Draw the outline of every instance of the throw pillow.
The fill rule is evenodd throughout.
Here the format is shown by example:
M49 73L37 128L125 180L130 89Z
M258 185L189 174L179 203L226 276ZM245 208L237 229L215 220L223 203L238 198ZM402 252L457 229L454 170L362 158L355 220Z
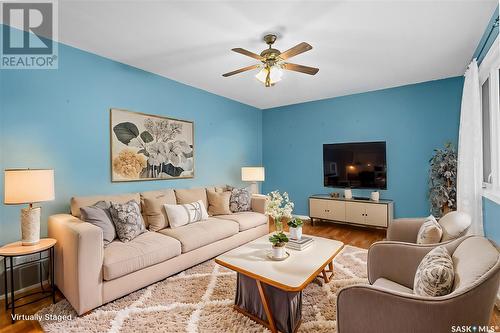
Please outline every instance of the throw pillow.
M186 225L192 223L204 220L208 218L208 214L202 200L197 201L192 203L179 205L167 204L164 205L168 218L170 227L175 228Z
M228 190L232 191L231 192L230 201L230 209L233 213L238 212L251 211L251 203L252 195L249 189L245 188L239 189L228 186Z
M228 191L224 192L217 192L207 191L208 203L209 203L208 212L209 215L224 215L231 214L230 206L230 202L231 192Z
M430 215L422 225L419 230L417 236L417 244L432 244L439 243L441 239L443 232L441 227L437 221L434 216Z
M118 237L122 242L126 242L130 241L142 233L146 232L146 230L143 222L139 205L135 200L132 200L123 204L111 202L110 211L112 218L116 228L116 232Z
M449 294L453 288L454 280L454 269L452 259L445 247L438 246L425 255L418 267L416 273L414 280L414 293L421 296L441 296Z
M165 190L151 191L141 193L141 199L143 211L143 215L147 226L150 231L158 231L164 228L168 227L168 217L165 211L164 204L176 204L176 199L174 190L170 189Z
M90 223L99 227L103 230L103 236L104 246L106 246L110 243L116 238L116 234L115 227L112 220L109 209L110 208L110 204L104 201L100 201L91 206L85 207L80 207L80 215L82 220L86 222Z
M446 214L439 220L439 224L440 224L443 230L443 234L442 241L446 241L458 238L464 235L467 231L471 224L471 218L468 214L455 211L453 211Z

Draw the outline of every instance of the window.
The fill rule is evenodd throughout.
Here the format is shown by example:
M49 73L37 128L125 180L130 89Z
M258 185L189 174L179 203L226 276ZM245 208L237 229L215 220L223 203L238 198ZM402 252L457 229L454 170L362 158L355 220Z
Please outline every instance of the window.
M500 204L500 120L500 42L498 36L479 67L479 78L481 86L481 108L482 130L482 152L483 156L482 160L483 164L482 170L483 192L483 196Z

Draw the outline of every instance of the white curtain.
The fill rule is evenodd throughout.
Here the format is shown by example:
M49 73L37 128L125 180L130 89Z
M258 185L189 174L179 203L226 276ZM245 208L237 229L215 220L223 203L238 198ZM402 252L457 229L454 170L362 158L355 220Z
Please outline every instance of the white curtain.
M482 158L481 113L480 90L477 60L475 58L470 64L465 74L465 79L462 97L459 134L458 153L457 180L457 210L469 214L472 219L472 223L469 233L479 235L484 235L482 216L482 199L481 195L482 181Z

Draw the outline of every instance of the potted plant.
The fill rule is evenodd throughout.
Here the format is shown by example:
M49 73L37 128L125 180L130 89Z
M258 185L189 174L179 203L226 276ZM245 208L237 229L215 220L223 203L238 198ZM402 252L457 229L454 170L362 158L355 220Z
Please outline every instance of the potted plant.
M277 233L283 233L283 219L291 219L294 206L293 202L291 202L286 191L282 194L278 191L272 191L267 195L266 200L265 213L273 219L276 229Z
M457 159L457 155L452 144L448 142L445 145L444 149L435 149L435 152L433 156L430 160L429 181L429 197L431 204L431 211L434 216L439 217L452 210L456 210L456 193Z
M287 236L282 232L278 233L276 233L273 235L269 237L269 240L272 244L272 256L275 258L283 258L285 255L285 246L286 244L289 240Z
M296 240L300 240L302 236L302 228L303 222L300 218L296 217L288 221L289 230L290 234L290 238Z

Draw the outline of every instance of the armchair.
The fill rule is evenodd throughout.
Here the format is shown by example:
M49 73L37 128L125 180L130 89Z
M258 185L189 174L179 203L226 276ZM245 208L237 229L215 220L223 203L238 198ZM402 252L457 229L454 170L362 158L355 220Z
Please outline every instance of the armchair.
M394 219L387 229L387 241L395 241L412 243L416 243L418 233L421 226L427 219L423 217L421 218L404 218ZM440 242L445 242L462 237L466 234L471 224L471 219L469 215L465 213L453 211L448 213L439 220L439 223L443 229L443 236Z
M369 285L357 285L340 289L337 300L337 333L378 332L390 333L395 332L451 332L453 326L484 326L488 325L500 281L500 255L497 247L484 237L468 236L441 245L447 248L454 262L455 278L452 292L448 295L436 297L420 296L413 294L413 281L418 265L424 256L439 244L423 245L386 241L376 243L371 246L368 253L368 273Z

